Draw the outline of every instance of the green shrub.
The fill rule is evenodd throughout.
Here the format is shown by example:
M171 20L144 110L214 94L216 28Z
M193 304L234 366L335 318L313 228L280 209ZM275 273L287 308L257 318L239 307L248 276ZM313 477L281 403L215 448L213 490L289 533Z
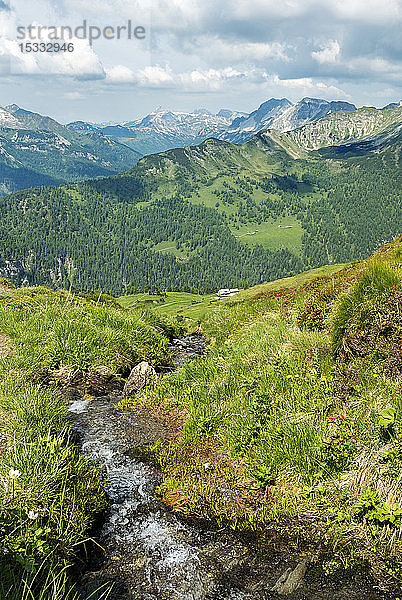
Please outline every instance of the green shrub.
M364 341L371 336L375 346L377 340L375 340L381 332L388 336L394 334L399 337L401 335L399 307L402 299L401 290L401 278L398 272L384 264L376 263L367 268L358 281L341 299L336 308L331 320L331 334L333 350L337 353L351 352L360 353L369 352L368 344ZM396 307L396 314L392 313Z
M369 488L365 488L362 492L360 497L356 504L355 504L356 516L359 520L365 520L370 524L382 527L387 526L395 528L399 528L401 524L402 512L396 504L390 505L380 500L377 492Z

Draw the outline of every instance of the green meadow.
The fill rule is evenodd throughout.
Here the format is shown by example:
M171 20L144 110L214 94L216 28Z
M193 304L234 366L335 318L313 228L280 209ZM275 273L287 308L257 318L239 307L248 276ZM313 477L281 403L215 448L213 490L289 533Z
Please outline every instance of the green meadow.
M97 515L106 507L105 476L99 465L78 452L67 418L67 391L73 389L85 395L97 395L110 383L123 385L132 367L143 359L158 367L169 365L170 340L191 331L201 331L209 343L205 356L150 383L148 387L120 404L126 409L140 404L155 418L163 413L175 426L172 437L142 448L142 452L160 465L161 476L156 493L170 509L187 517L206 520L214 527L250 532L279 543L313 556L321 573L367 568L381 585L395 591L402 583L402 425L401 380L402 248L400 239L363 261L324 267L240 291L235 297L220 303L215 296L179 292L134 294L117 299L99 292L81 294L39 287L14 288L7 280L0 280L0 598L10 600L72 600L76 597L69 573Z
M154 293L141 293L120 297L119 301L124 308L133 308L148 307L153 309L159 313L171 316L179 316L187 318L193 321L198 321L202 319L208 311L212 309L219 301L215 294L203 295L177 291L178 292Z

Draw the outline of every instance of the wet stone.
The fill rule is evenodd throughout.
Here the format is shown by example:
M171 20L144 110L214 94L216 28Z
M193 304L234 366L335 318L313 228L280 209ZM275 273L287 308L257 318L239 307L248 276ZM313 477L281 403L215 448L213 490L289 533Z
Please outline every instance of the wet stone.
M151 378L156 376L156 372L154 368L147 362L143 361L133 368L128 378L123 390L123 397L128 397L133 395L147 385Z
M176 369L181 367L188 362L202 356L206 349L207 344L204 338L198 334L192 334L179 339L173 340L170 350L172 363Z

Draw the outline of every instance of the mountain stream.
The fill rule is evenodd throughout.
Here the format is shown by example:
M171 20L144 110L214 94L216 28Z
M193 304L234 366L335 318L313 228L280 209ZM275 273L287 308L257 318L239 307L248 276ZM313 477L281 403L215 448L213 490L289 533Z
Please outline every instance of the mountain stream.
M82 451L105 466L109 480L107 491L109 502L108 509L96 525L93 534L97 542L90 549L77 576L79 590L83 600L103 584L103 590L93 594L92 600L101 599L109 589L109 600L272 600L282 598L302 600L378 600L385 597L360 574L356 579L318 576L313 567L308 567L300 587L287 596L281 595L272 589L283 574L302 568L304 573L303 557L292 552L268 553L260 548L256 536L235 533L229 530L218 531L184 520L166 508L153 494L159 478L156 469L133 457L132 449L164 438L164 426L143 409L117 410L116 405L121 398L121 393L111 393L106 396L86 399L76 396L70 402L70 417ZM201 336L193 335L176 340L171 347L172 361L176 369L200 356L207 346Z

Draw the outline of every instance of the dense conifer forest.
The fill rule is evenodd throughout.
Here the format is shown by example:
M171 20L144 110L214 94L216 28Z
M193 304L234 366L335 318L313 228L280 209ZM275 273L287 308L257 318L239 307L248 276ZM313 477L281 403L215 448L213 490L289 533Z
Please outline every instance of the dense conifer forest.
M378 151L337 153L327 151L311 152L308 158L294 159L278 148L261 147L263 138L258 136L241 148L211 139L197 147L175 150L145 158L131 171L107 179L23 190L0 200L1 219L0 230L0 272L19 285L45 283L55 286L104 289L116 293L152 288L209 291L222 286L242 287L290 275L309 267L361 258L396 236L402 228L400 157L397 143L390 144ZM257 227L262 223L271 223L274 230L278 218L293 218L300 232L300 248L297 252L280 237L276 247L268 247L262 243L248 243L251 239L236 235L241 227ZM163 242L170 243L170 251L160 252L158 246Z

